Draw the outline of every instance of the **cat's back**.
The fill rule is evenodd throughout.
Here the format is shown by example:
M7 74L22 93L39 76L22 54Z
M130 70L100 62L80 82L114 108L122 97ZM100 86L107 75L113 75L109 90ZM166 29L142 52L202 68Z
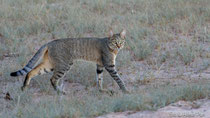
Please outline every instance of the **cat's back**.
M59 46L60 48L65 47L66 49L66 45L68 47L74 48L91 47L99 47L104 45L106 41L106 38L101 38L89 37L87 38L73 38L57 39L52 41L47 44L51 47L57 48L55 47Z
M49 50L51 54L51 55L56 56L60 56L75 59L81 59L91 61L95 61L100 60L101 56L102 50L104 50L106 45L106 38L97 38L91 37L93 38L74 38L58 39L53 41L48 44L49 46Z

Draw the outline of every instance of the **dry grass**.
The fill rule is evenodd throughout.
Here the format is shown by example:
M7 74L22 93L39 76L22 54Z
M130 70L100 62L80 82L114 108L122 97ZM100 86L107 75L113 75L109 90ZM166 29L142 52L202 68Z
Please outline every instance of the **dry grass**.
M129 1L125 0L62 0L38 0L34 1L30 0L0 0L0 83L1 85L0 96L3 96L5 92L10 92L14 100L12 101L5 101L2 97L0 98L1 110L0 117L84 117L91 117L115 111L136 110L154 110L169 104L178 100L193 100L208 97L210 92L208 85L210 75L204 71L208 70L210 61L210 0L133 0ZM108 36L108 31L111 27L116 33L126 27L127 33L127 42L126 47L120 52L117 58L117 66L121 76L133 93L128 95L117 94L111 97L100 93L95 89L95 65L91 63L78 62L74 66L71 71L65 78L70 83L78 83L84 88L81 89L77 86L70 87L70 94L66 97L62 98L54 93L49 81L50 75L46 75L37 77L32 81L30 91L22 93L19 89L22 84L22 77L18 78L13 78L9 77L9 72L23 67L40 46L49 41L60 38L73 37L103 37ZM104 84L106 88L118 89L114 85L109 75L105 72ZM38 103L34 101L35 93L41 93L40 97L42 100ZM199 83L197 86L193 83Z

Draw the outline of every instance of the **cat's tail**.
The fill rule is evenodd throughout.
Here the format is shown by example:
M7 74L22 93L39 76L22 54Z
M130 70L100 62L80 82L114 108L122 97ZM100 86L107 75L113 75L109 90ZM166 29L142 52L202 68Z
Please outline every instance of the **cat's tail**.
M46 44L42 46L36 53L24 68L15 72L10 73L10 76L16 77L14 76L20 76L25 75L32 70L37 63L42 58L44 53L48 50L47 45L48 44Z

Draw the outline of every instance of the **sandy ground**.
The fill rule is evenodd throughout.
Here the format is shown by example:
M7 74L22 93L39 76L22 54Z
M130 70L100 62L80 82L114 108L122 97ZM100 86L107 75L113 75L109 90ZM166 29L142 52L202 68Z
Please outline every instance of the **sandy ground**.
M99 118L210 118L210 100L202 99L203 100L199 100L192 102L184 101L180 101L178 102L165 107L157 110L158 111L148 111L134 112L130 111L124 112L112 113L102 116L96 117Z

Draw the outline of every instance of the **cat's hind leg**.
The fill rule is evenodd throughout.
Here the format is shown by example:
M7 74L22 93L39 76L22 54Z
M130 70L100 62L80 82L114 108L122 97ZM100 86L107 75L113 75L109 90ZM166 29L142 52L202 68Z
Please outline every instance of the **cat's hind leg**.
M61 80L65 75L68 71L68 69L69 71L72 64L73 66L73 63L70 64L68 64L61 66L55 67L55 69L53 75L50 80L53 87L58 93L59 95L59 93L66 94L65 91L63 91L62 85L63 87L62 83L63 84Z
M24 83L21 89L22 89L23 92L29 85L32 78L38 75L40 75L53 71L53 69L52 65L49 60L48 58L48 54L47 51L43 58L43 61L37 66L28 73L25 78Z

